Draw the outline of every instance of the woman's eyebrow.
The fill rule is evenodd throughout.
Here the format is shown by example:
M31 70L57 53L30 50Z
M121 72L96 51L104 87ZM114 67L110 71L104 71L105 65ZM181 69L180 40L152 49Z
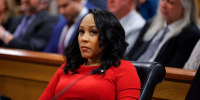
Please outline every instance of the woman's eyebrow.
M96 28L95 24L94 26L89 26L91 27L95 27Z

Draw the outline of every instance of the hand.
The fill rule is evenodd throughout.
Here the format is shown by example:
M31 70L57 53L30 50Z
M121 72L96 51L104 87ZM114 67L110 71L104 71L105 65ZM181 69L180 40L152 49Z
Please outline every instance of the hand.
M0 38L2 38L4 33L6 32L4 31L6 31L2 25L0 25Z
M7 46L9 42L13 39L13 35L9 33L6 34L6 32L5 28L1 25L0 26L0 38Z

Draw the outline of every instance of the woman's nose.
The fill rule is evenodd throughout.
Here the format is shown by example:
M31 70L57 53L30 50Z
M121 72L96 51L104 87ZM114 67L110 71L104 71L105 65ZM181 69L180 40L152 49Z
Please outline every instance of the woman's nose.
M82 39L81 37L82 42L88 42L89 38L87 33L83 34Z

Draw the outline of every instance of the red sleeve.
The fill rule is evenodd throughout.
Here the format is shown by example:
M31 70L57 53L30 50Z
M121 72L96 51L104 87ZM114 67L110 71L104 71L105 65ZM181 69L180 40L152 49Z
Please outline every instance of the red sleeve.
M116 76L117 96L117 100L138 100L140 99L140 95L141 85L140 80L135 67L133 66L131 62L125 61L121 61L121 65L117 68L115 69L117 69L115 74Z
M47 87L43 93L40 97L39 100L51 100L55 94L55 89L57 85L61 74L64 74L63 68L64 68L66 64L63 64L55 73L49 83Z

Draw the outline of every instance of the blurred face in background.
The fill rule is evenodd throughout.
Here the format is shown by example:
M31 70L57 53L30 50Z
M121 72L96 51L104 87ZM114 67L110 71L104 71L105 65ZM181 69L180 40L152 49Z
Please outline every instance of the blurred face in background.
M101 57L102 51L99 46L100 43L98 39L99 39L99 34L98 30L94 21L94 18L92 14L89 14L85 16L80 25L78 31L79 32L78 39L79 46L82 57L86 59L99 59Z
M162 14L165 19L166 19L168 24L172 23L182 18L183 18L184 14L184 9L180 1L181 0L161 0L160 7L161 14Z
M81 1L82 0L57 0L57 2L60 14L64 15L67 20L72 21L73 21L75 17L79 14L80 11L82 6Z
M7 8L7 4L5 0L0 0L0 13L1 13L5 12Z
M23 7L26 12L37 12L40 5L41 5L41 1L43 0L21 0L22 7Z
M129 11L133 9L134 2L132 1L134 0L107 0L107 3L109 11L110 11L115 14L118 18L120 18L127 14Z

